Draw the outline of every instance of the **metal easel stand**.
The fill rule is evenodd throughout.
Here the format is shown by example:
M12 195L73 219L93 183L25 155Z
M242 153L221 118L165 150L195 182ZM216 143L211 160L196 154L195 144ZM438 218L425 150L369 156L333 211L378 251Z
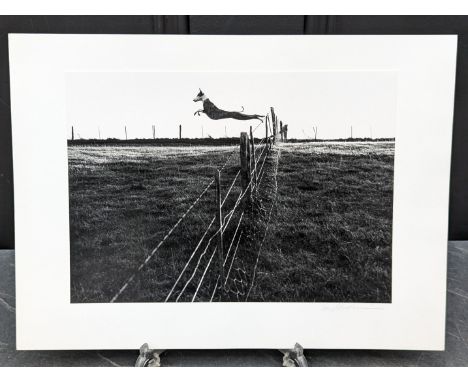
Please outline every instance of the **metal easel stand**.
M303 353L303 347L298 343L296 343L293 349L279 349L280 352L283 353L283 367L308 367L308 363L306 358Z
M140 347L140 354L136 360L135 367L161 367L160 355L166 350L157 350L149 349L147 342ZM308 367L307 361L303 353L303 349L300 344L296 343L293 349L282 349L278 350L283 354L283 367Z
M147 342L140 347L140 353L135 363L135 367L161 367L160 356L165 350L159 350L149 349Z

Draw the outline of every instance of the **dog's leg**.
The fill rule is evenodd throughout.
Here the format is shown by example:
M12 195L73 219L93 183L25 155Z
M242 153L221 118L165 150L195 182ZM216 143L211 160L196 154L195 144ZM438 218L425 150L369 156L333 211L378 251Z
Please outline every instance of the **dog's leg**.
M199 114L197 115L200 116L200 113L204 113L204 110L202 109L197 110L194 114L195 115Z

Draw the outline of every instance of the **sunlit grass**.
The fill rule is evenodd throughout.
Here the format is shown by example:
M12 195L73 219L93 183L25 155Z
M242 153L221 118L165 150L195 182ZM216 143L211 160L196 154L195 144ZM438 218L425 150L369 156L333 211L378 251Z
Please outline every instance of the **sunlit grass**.
M391 258L394 142L367 143L357 142L319 142L303 144L281 144L281 156L278 174L278 195L277 212L271 226L265 250L260 259L258 280L251 299L255 301L342 302L391 302Z

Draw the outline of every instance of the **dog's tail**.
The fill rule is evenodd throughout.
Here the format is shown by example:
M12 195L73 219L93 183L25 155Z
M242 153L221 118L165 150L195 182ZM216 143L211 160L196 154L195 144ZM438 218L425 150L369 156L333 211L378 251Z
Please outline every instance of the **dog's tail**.
M265 115L259 115L255 114L254 116L257 120L258 119L263 122L262 118L265 118Z

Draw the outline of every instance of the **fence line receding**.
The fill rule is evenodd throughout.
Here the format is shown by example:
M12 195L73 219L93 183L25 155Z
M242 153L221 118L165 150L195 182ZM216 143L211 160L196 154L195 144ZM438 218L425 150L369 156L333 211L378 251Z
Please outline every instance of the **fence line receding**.
M224 171L235 152L231 153L221 167L215 170L213 179L209 182L158 244L145 258L138 268L129 276L110 302L116 302L179 226L201 200L210 196L210 191L213 190L212 198L215 208L215 213L175 279L165 298L164 302L227 301L247 301L254 285L259 256L264 244L276 199L276 175L279 152L273 148L279 138L283 143L287 138L287 126L279 121L273 107L270 114L265 117L265 137L256 143L253 134L260 125L246 133L241 133L239 149L239 167L223 196L221 180L225 178ZM240 189L232 204L227 198L234 195L236 189ZM270 175L272 179L269 183L264 180ZM270 168L266 164L271 162Z

